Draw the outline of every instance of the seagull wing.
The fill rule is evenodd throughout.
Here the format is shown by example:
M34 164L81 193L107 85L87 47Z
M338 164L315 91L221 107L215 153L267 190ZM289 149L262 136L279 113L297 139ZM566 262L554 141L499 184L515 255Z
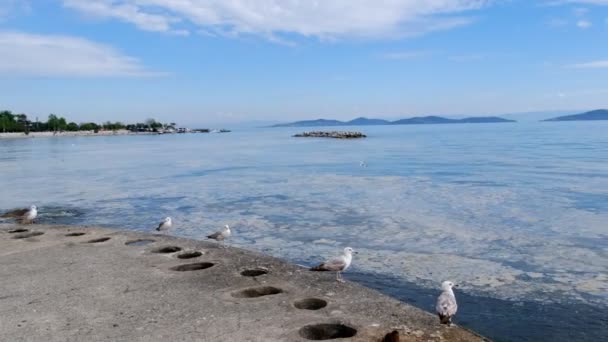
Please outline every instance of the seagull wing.
M0 217L5 218L18 218L24 216L30 210L26 208L27 209L16 209L5 213L1 216Z
M311 270L320 271L342 271L346 266L346 261L343 256L338 256L340 257L335 257L326 261L323 263L315 267L311 268Z
M223 240L224 238L224 236L221 231L219 231L207 236L207 238L212 239L218 240Z
M457 304L455 298L448 293L444 292L438 297L436 305L436 310L437 314L441 317L451 317L455 315L457 311Z
M156 229L158 231L159 231L163 230L164 226L163 228L165 222L163 221L162 223L161 221Z

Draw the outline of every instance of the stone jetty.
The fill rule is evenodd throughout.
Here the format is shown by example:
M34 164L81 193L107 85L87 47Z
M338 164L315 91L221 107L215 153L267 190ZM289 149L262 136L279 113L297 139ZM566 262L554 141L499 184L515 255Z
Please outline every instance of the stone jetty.
M361 132L339 131L312 131L310 132L305 132L293 135L293 137L320 137L327 138L348 139L364 138L367 136Z
M348 281L344 284L337 283L333 274L313 272L272 257L232 247L223 248L215 243L160 235L93 227L30 225L0 225L0 341L211 341L300 341L321 340L358 341L419 341L483 341L482 337L459 327L449 328L438 323L436 316Z

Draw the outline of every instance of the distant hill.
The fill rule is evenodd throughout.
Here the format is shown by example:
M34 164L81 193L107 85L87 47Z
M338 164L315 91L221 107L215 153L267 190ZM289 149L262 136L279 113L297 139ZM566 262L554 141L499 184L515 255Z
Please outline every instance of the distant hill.
M530 112L510 113L501 114L500 117L507 119L515 120L518 122L536 122L560 116L575 114L583 112L583 110L549 110L545 111L534 111Z
M276 124L270 127L304 127L327 126L342 126L347 124L341 121L335 120L318 119L316 120L311 120L299 121L290 123L282 124Z
M542 121L583 121L604 120L608 120L608 110L604 109L600 109L591 111L579 114L562 116L544 120Z
M424 117L416 117L392 121L377 119L359 118L345 122L336 120L329 120L321 119L315 120L299 121L290 123L274 125L270 127L304 127L327 126L357 126L380 125L400 125L423 124L447 124L470 123L496 123L515 122L514 120L510 120L498 117L471 117L460 119L452 119L436 116L426 116Z
M380 119L369 119L364 117L360 117L349 121L344 124L349 125L354 125L352 126L361 125L386 125L390 124L390 122L386 120Z
M415 124L437 124L452 123L459 120L457 119L450 119L437 116L427 116L423 117L416 117L404 119L397 120L390 123L394 125Z

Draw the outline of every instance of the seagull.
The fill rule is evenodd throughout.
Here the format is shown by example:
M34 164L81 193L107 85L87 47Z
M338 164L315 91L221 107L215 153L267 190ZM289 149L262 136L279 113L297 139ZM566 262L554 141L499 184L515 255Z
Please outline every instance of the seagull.
M360 161L360 167L364 167L365 168L367 167L367 163L364 161Z
M10 211L6 213L1 216L3 218L16 218L18 222L23 223L21 224L33 223L38 214L37 207L33 204L30 208L18 209Z
M159 223L158 227L155 229L158 231L164 231L169 230L172 226L172 221L171 217L166 217L163 221Z
M219 231L207 236L208 239L213 239L218 241L222 241L231 236L231 231L229 225L225 225L223 229L220 231Z
M443 291L437 300L436 307L436 311L440 319L440 323L446 324L451 327L451 318L456 314L457 310L457 304L455 296L452 288L456 286L453 282L449 281L444 281L442 284L442 289Z
M352 254L356 252L350 247L346 247L344 250L343 255L336 257L330 259L324 262L317 266L310 269L312 271L336 271L336 280L343 283L344 281L341 276L341 272L345 271L350 266L352 259Z

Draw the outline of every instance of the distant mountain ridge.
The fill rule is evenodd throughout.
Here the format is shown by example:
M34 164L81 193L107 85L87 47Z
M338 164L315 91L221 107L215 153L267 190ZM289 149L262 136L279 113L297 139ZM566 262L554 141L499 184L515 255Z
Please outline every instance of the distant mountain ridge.
M425 116L423 117L415 117L393 121L391 121L380 119L373 119L361 117L348 121L331 120L323 119L298 121L290 123L272 125L271 127L306 127L329 126L359 126L382 125L400 125L423 124L447 124L470 123L496 123L517 122L514 120L510 120L498 117L471 117L460 119L453 119L436 116Z
M549 119L543 120L544 121L583 121L604 120L608 120L608 110L604 109L597 109L599 110L594 110L578 114L561 116Z

